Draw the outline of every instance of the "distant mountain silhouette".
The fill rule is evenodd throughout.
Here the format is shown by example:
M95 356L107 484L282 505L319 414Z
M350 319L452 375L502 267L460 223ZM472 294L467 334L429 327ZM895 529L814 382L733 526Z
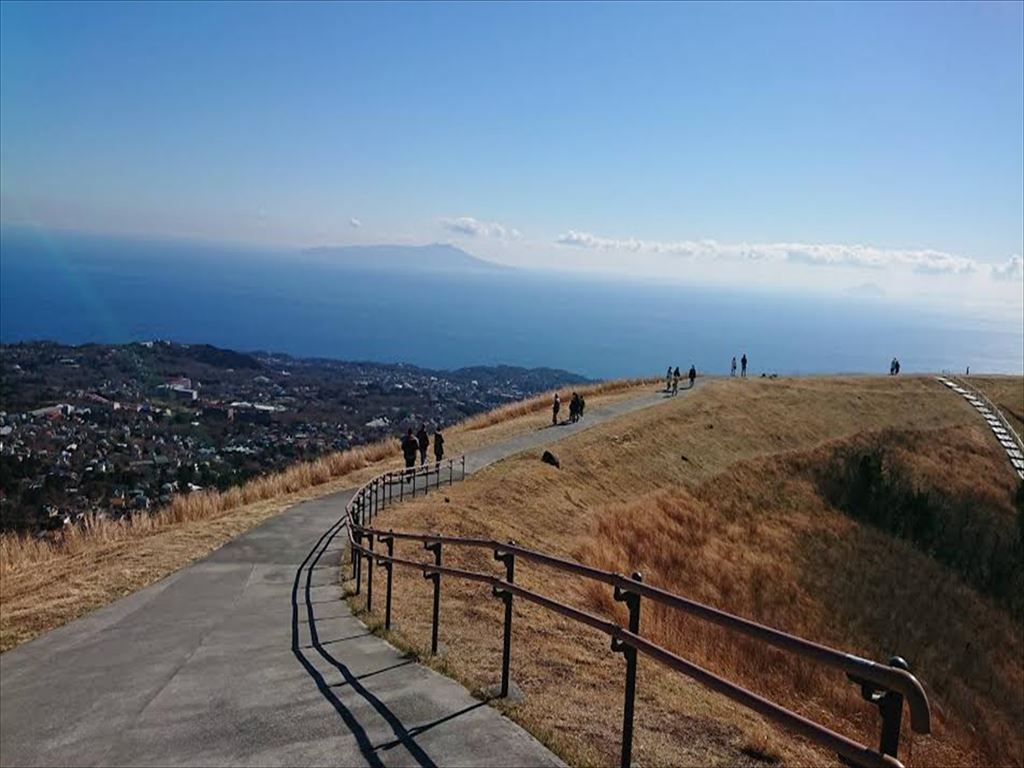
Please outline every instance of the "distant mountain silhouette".
M377 245L357 246L317 247L304 250L303 254L321 263L367 270L389 271L393 270L431 272L491 272L507 269L502 266L476 257L454 246L446 244L435 244L419 246L393 245Z

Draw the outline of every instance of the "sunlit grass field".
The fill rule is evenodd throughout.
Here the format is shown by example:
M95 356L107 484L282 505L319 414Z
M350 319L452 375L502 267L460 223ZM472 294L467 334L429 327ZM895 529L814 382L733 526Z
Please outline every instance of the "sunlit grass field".
M1002 600L972 586L970 571L947 566L925 548L840 510L828 483L844 456L885 449L887 476L958 511L964 550L1018 537L1017 480L984 422L964 400L929 377L852 377L709 382L688 396L598 426L556 445L561 470L541 463L538 455L519 455L489 468L445 493L386 510L378 521L384 527L509 540L625 574L639 569L646 581L727 610L878 661L902 654L925 685L933 706L933 735L912 737L905 721L900 757L911 765L1018 765L1024 762L1024 641L1021 622ZM512 675L526 699L509 713L573 764L609 764L618 760L624 663L602 635L521 600L515 606ZM751 764L766 760L805 765L836 761L646 658L641 663L634 761L646 765ZM674 651L870 745L878 744L878 715L845 677L648 604L641 611L641 632ZM440 636L447 652L432 662L476 691L496 682L500 671L501 605L481 586L445 577L442 589ZM423 653L429 648L431 585L415 572L395 569L394 641ZM523 563L516 570L516 583L588 610L625 617L608 588ZM501 571L488 552L444 548L446 565ZM407 543L396 548L399 556L425 559L422 551Z

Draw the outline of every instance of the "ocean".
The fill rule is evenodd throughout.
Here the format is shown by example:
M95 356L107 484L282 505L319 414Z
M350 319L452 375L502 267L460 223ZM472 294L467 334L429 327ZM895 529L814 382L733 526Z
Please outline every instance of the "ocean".
M892 356L899 357L904 372L935 370L1024 373L1024 329L963 318L915 313L875 300L836 300L725 291L674 285L593 279L557 273L494 270L442 273L355 269L289 251L56 233L41 234L7 229L0 239L0 341L49 339L66 343L115 343L159 338L208 343L243 351L267 350L303 356L410 363L437 369L496 363L563 368L596 378L663 374L669 364L713 374L727 372L731 356L747 353L753 374L886 373Z

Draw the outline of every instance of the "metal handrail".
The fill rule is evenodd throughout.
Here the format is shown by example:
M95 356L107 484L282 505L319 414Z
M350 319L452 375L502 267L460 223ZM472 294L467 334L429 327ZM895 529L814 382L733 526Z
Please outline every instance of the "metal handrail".
M373 518L382 482L392 484L397 476L405 482L422 474L429 480L431 468L426 466L381 474L360 486L345 507L357 592L360 588L361 560L368 560L367 607L372 611L372 567L374 563L388 570L386 625L390 629L392 566L419 570L425 578L434 579L434 608L432 650L436 654L440 575L445 575L491 586L494 595L506 601L505 641L502 676L502 695L507 695L512 596L517 596L597 630L611 637L612 650L627 654L627 698L624 717L622 765L629 766L632 740L632 714L637 652L650 657L774 721L859 766L900 766L897 756L903 700L907 699L911 728L918 733L931 733L930 708L923 687L898 658L884 665L801 638L643 583L638 573L633 578L506 542L429 533L384 531L363 524L366 516ZM645 598L837 669L862 686L864 698L878 705L883 718L881 746L875 751L719 676L638 635L640 598ZM616 600L626 602L630 610L630 628L523 588L512 581L515 557L613 586ZM495 559L506 563L506 577L441 565L441 545L493 550ZM436 554L434 564L394 556L393 547L396 540L417 541ZM373 551L373 539L387 544L388 554ZM440 468L437 464L436 483L440 483ZM463 478L465 474L465 457L461 457ZM449 482L453 478L449 459ZM365 536L371 546L362 545Z

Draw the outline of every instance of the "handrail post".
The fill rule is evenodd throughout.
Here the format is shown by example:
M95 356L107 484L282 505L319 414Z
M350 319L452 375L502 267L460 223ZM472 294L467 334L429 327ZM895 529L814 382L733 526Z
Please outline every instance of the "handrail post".
M431 655L437 655L438 647L439 612L440 590L440 581L441 575L439 571L432 573L424 573L424 577L433 580L432 628L431 633ZM423 548L434 553L434 564L441 567L442 561L442 543L438 541L436 542L425 542Z
M613 651L623 653L626 663L626 672L620 768L629 768L631 763L638 654L637 649L613 637L611 646ZM628 626L629 632L635 635L639 633L640 611L640 594L622 589L617 583L614 589L614 600L625 603L629 613ZM642 582L642 573L634 572L631 578L637 582Z
M509 691L512 609L512 601L513 595L511 591L495 587L493 591L495 596L500 597L505 603L502 662L502 669L500 697L507 698ZM495 560L505 563L506 573L506 582L510 584L514 583L515 552L507 552L497 549L494 554ZM515 542L510 540L510 544L514 546Z
M874 684L848 672L847 677L861 686L861 694L863 699L877 706L881 717L881 728L879 752L897 759L898 754L904 696L897 691L878 687ZM888 666L909 672L909 665L902 657L894 656L889 659Z
M367 601L366 608L367 612L372 611L373 583L373 574L374 556L373 552L374 546L374 537L373 533L368 533L368 545L370 552L367 558L368 571L367 574Z
M390 505L393 500L393 473L389 470L386 475L387 479L387 504Z
M350 557L352 568L352 579L356 578L358 551L356 548L355 541L357 540L358 532L353 530L350 538L352 542L352 545L350 549ZM351 527L352 522L350 517L349 524Z
M464 453L461 458L461 475L460 480L465 480L466 468L465 470L466 464L466 457Z
M898 759L898 753L904 698L902 694L891 690L885 692L877 703L882 720L879 752ZM901 657L895 656L889 659L889 666L909 671L909 664Z
M361 590L362 564L362 552L359 548L362 544L362 532L357 530L354 533L357 549L356 550L356 560L355 575L356 581L355 594L359 594Z
M393 564L392 560L394 552L394 539L393 535L380 535L379 540L386 544L387 552L387 560L383 562L387 575L385 615L385 629L390 631L391 625L392 589L393 568ZM389 534L394 530L389 529Z
M407 481L408 470L407 469L403 471L401 476L400 493L400 502L404 500L404 486Z
M453 459L449 458L448 462L449 466L449 485L451 486L453 483L453 466L454 464Z

